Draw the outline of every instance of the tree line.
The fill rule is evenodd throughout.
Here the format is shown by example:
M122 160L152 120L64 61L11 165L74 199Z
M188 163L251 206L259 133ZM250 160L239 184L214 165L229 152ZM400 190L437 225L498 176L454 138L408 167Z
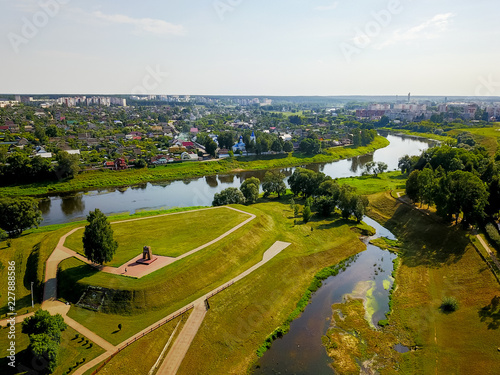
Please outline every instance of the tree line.
M294 197L300 197L305 200L304 215L304 221L307 222L310 218L310 209L321 216L328 217L338 209L344 219L355 218L358 222L362 220L368 206L367 198L357 194L354 187L347 185L341 185L335 180L321 172L317 172L303 168L297 168L287 181ZM228 188L214 195L213 206L220 206L230 204L255 204L259 198L260 182L258 178L252 177L245 180L239 189L235 188ZM278 171L267 172L262 183L265 198L272 194L277 194L279 198L286 193L285 175ZM297 207L293 201L292 207Z
M500 157L498 153L494 158L490 157L484 147L479 146L464 148L445 145L426 150L419 156L413 157L405 156L399 159L399 167L402 173L409 174L406 184L406 190L408 197L417 203L435 205L437 213L445 220L458 222L461 216L464 227L480 224L489 216L497 215L500 209L500 169L498 164Z

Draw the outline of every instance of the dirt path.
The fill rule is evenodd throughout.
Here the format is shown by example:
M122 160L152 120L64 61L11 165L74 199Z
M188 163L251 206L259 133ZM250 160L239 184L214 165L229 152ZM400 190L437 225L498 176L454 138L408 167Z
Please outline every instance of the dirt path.
M488 245L478 233L476 236L489 255L490 257L496 265L499 270L500 270L500 263L494 253L493 253Z

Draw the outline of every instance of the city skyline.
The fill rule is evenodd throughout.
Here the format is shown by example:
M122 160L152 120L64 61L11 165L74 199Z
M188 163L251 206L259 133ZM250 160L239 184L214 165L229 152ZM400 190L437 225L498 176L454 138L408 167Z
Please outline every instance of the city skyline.
M109 1L104 4L94 1L47 0L43 1L22 0L15 3L1 0L3 6L0 46L3 58L0 73L0 92L22 94L77 93L140 95L172 94L185 95L254 95L283 96L402 95L410 91L416 96L500 96L500 81L495 64L500 52L491 48L500 32L495 16L500 4L490 1L471 2L443 0L439 2L402 0L349 2L345 1L276 1L270 4L262 1L227 0L193 1L188 4L178 1L161 4L151 2Z

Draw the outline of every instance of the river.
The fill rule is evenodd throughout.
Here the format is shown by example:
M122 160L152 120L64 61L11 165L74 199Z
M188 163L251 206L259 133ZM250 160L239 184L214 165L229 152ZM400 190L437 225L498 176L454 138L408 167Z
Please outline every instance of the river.
M367 250L357 255L355 260L344 271L323 281L322 285L313 295L309 304L299 318L293 321L290 326L290 331L280 339L276 340L260 360L253 374L258 375L290 374L299 375L330 375L335 373L330 366L331 362L322 343L321 337L325 335L329 327L332 314L332 304L341 303L346 295L354 294L356 298L366 298L369 309L372 313L371 325L376 326L379 320L384 319L389 307L389 292L393 282L391 275L393 268L393 260L397 255L367 243ZM377 233L373 238L382 236L391 239L395 239L394 235L376 222L366 217L362 220L376 229Z
M177 207L202 206L211 206L214 194L228 187L239 187L246 178L254 176L262 180L266 171L250 171L233 174L228 174L176 181L156 183L151 183L125 188L111 188L86 192L82 192L49 196L41 200L40 204L43 220L42 225L47 225L63 223L85 219L88 212L98 208L106 214L123 213L132 213L143 210L162 209ZM306 167L314 170L323 172L333 178L340 178L361 175L365 164L370 161L385 162L389 167L388 171L397 169L398 159L405 155L418 155L423 150L428 148L433 142L418 138L405 136L386 135L391 144L387 147L378 150L373 153L349 159L333 162L307 165ZM289 177L295 168L288 168L281 170Z

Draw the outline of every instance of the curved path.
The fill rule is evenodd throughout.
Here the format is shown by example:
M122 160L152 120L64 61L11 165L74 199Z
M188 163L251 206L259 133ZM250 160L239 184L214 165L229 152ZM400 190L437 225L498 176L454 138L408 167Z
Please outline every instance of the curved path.
M70 257L74 257L98 269L103 272L131 277L140 278L156 271L173 263L189 256L203 249L216 243L226 237L256 218L254 214L226 206L193 210L159 215L153 217L159 217L183 214L192 212L219 209L229 209L250 216L250 217L232 228L216 238L204 244L177 257L155 256L156 260L148 265L142 264L136 261L142 258L142 253L119 267L101 266L91 262L86 258L80 254L64 246L66 238L83 227L76 228L62 236L56 248L57 253L54 257L64 259ZM150 219L152 217L145 217L141 218L129 219L110 223L115 224Z
M159 369L157 374L175 374L200 326L206 313L205 306L205 300L220 292L254 271L272 259L290 244L278 241L265 252L261 261L231 280L180 309L154 323L116 346L113 345L67 315L71 305L57 301L57 272L59 263L67 258L75 257L91 265L96 266L81 255L63 246L67 237L83 227L79 227L72 230L61 237L56 247L49 257L46 262L44 291L43 300L41 308L48 311L53 315L61 314L68 325L106 351L105 353L86 363L75 371L74 375L80 375L115 354L120 350L152 331L162 324L192 308L194 310ZM256 216L247 212L229 207L206 208L202 210L228 208L249 215L250 217L215 239L176 258L169 258L168 262L156 261L150 265L144 267L144 271L135 276L127 272L127 276L141 277L176 261L191 255L219 241L253 220ZM118 268L108 267L101 267L102 271L116 274L120 274L119 270L129 265L129 263ZM35 313L16 316L16 324L22 321L27 317L31 316ZM146 217L114 222L119 223L148 219L152 217ZM201 210L194 210L157 216L163 216L186 213ZM0 321L1 326L9 325L8 319ZM158 262L156 267L151 266Z
M277 241L265 252L261 261L231 280L183 307L164 318L154 323L118 345L114 350L110 350L93 360L83 365L74 372L74 375L82 375L88 370L115 354L118 349L122 349L135 341L139 338L150 332L163 322L168 321L189 309L194 307L194 311L191 314L159 369L156 375L175 374L183 359L198 329L202 322L206 312L205 307L205 301L214 295L225 289L248 275L272 259L291 244L285 242Z

